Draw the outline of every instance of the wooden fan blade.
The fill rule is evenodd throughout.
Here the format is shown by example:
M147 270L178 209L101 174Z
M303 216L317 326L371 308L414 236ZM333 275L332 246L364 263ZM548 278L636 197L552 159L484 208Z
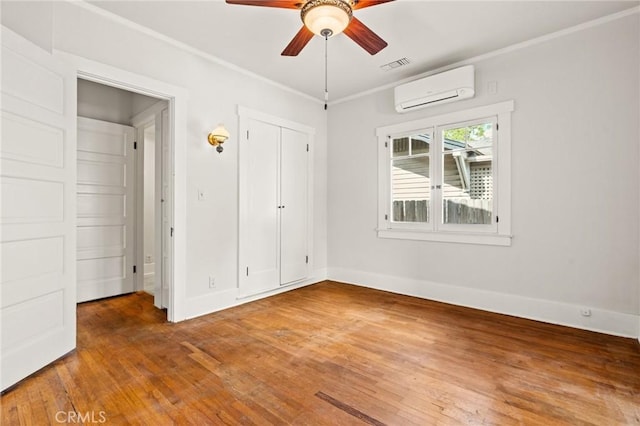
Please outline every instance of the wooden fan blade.
M287 46L280 55L285 56L297 56L300 52L306 45L311 39L314 35L314 33L307 29L304 25Z
M350 38L372 55L374 55L386 47L387 43L370 29L355 17L354 16L344 32L344 34Z
M241 5L255 6L268 7L280 8L295 9L300 9L305 2L301 0L226 0L226 3L230 4Z
M360 9L372 6L374 6L388 2L395 1L393 0L358 0L354 6L353 7L354 10Z

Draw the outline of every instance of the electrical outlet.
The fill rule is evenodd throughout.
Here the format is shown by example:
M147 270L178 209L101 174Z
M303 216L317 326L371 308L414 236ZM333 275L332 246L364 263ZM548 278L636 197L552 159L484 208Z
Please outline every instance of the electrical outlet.
M215 286L215 277L211 276L209 278L209 288L215 288L216 284Z
M586 317L590 317L591 315L592 314L590 309L588 308L582 308L581 311L580 310L582 316Z

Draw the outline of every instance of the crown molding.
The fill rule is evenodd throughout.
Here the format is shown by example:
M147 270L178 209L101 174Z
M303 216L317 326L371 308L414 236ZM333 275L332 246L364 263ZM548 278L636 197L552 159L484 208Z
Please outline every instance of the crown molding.
M346 102L395 87L395 86L445 71L457 67L472 64L519 50L601 25L636 14L640 13L640 5L625 10L538 37L466 59L418 74L414 76L389 83L354 94L337 99L328 103L329 106L335 105ZM144 26L129 20L106 10L90 4L85 0L64 0L68 3L72 4L117 23L166 43L187 52L233 71L247 76L319 104L324 104L324 100L315 97L270 79L198 49Z
M334 100L327 105L331 106L346 102L395 87L395 86L465 65L470 65L482 61L536 45L608 23L640 12L640 5L632 8L599 18L538 37L489 52L456 62L451 64L427 71L417 75L393 82L351 95Z
M213 63L249 77L263 82L283 90L323 105L324 101L303 92L297 90L236 65L189 45L140 24L134 22L111 12L88 3L86 0L64 0L69 4L75 5L118 24L122 25L143 34L154 38L182 50Z

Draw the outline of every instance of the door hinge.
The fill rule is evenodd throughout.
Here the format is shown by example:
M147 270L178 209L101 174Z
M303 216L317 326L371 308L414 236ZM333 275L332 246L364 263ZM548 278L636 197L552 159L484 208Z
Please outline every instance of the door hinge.
M247 141L249 138L249 130L247 130L246 135Z
M170 237L173 237L174 229L172 226L170 229Z
M388 220L388 214L385 214L384 216L385 220Z
M309 144L307 144L306 147L306 151L309 152Z
M499 123L496 123L496 130L499 130Z
M133 265L133 272L134 274L137 273L137 266L135 265Z
M389 142L385 141L385 148L388 148L388 143Z
M249 268L247 265L246 270L246 276L249 276Z
M307 254L306 258L306 262L304 263L308 264L309 262L309 257Z
M500 222L499 221L499 216L496 216L496 223Z
M134 146L134 150L137 150L137 141L134 141L133 148Z

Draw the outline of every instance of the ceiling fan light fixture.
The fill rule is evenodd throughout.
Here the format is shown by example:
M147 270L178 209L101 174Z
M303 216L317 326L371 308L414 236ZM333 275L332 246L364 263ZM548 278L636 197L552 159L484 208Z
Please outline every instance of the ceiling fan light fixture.
M341 0L309 0L303 7L301 11L301 17L304 24L310 31L317 35L326 36L324 35L332 36L343 32L351 20L352 16L352 8L348 2Z

